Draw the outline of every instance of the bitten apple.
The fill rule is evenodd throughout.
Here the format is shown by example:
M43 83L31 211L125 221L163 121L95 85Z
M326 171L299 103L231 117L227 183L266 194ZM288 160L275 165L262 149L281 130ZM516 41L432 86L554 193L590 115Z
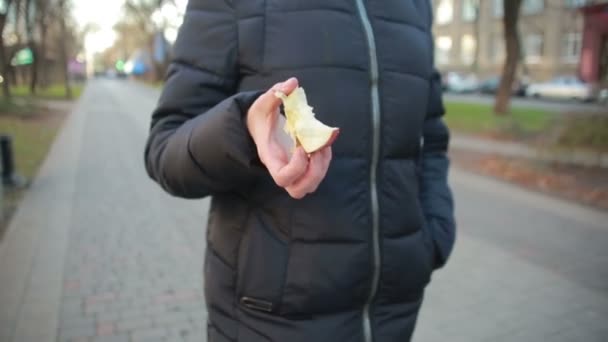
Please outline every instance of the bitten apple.
M339 134L339 128L327 126L315 118L312 107L308 105L305 92L302 87L298 87L288 96L279 91L275 92L275 96L280 97L283 103L286 117L284 129L287 134L291 137L295 146L302 146L305 151L310 154L332 144Z

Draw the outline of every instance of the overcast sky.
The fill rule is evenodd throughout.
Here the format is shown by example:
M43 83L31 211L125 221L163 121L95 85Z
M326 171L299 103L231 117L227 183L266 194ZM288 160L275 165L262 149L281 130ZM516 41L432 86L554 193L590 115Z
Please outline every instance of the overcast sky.
M74 15L80 26L83 27L88 23L94 23L99 27L99 31L91 34L86 38L85 47L89 55L93 53L102 51L111 46L116 38L113 27L119 17L121 16L124 0L73 0L74 6ZM178 22L177 12L169 10L166 14L174 23ZM176 34L175 30L170 30L166 32L168 40L173 40ZM188 0L175 0L179 8L185 8Z

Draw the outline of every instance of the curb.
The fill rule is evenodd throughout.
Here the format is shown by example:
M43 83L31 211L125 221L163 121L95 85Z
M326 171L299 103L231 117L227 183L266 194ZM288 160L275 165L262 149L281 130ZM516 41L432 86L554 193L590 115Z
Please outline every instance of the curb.
M538 160L546 162L551 162L560 164L590 167L608 168L608 153L596 151L580 149L552 148L535 147L515 142L503 142L480 138L467 136L456 135L451 139L450 146L452 149L484 153L495 154L508 157L514 157Z

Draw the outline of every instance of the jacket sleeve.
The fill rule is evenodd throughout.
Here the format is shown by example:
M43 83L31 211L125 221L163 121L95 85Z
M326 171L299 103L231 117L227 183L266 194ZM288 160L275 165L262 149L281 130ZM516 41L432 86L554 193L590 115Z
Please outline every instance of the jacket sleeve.
M256 148L246 128L244 117L248 109L259 93L235 93L237 80L237 30L233 11L225 0L191 0L188 5L183 23L174 47L173 57L158 104L152 115L151 127L145 150L145 163L148 175L170 194L186 198L199 198L219 192L226 192L240 188L252 180L257 156Z
M435 71L431 81L429 99L428 111L423 127L423 144L421 158L419 179L420 189L420 199L426 221L427 228L434 242L435 258L435 268L442 267L446 262L452 250L455 239L455 226L453 198L448 182L449 160L447 154L449 139L449 131L442 119L445 111L442 103L440 79L439 74Z

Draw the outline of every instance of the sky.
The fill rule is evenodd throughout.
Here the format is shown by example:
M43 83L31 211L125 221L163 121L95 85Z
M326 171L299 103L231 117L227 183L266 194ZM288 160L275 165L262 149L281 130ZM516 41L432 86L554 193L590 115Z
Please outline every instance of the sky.
M99 29L99 31L89 34L85 40L85 48L87 55L91 55L97 52L101 52L111 46L117 37L112 28L122 13L122 6L125 0L73 0L74 8L74 15L80 27L84 27L88 23L95 24ZM163 12L173 24L179 24L179 19L176 11L168 10ZM173 41L177 32L175 29L166 31L167 40ZM182 9L186 7L187 0L176 0L177 5Z
M74 15L80 27L84 27L87 23L91 23L95 24L99 27L99 31L88 35L85 41L85 48L88 54L102 51L111 46L116 38L113 29L115 23L122 13L122 6L125 0L105 0L101 1L81 0L73 0L74 8Z

